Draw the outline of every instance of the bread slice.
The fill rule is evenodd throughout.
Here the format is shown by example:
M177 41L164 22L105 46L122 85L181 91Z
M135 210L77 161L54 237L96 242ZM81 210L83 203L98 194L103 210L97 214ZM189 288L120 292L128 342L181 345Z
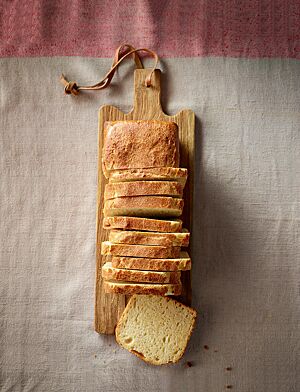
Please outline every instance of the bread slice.
M165 167L179 167L179 145L178 128L175 123L151 120L152 121L125 121L105 122L104 127L104 131L105 137L102 158L103 172L108 179L110 170L138 168Z
M121 346L145 361L155 365L159 365L178 362L183 355L195 325L196 318L197 314L195 310L173 299L154 295L133 295L129 301L117 325L115 332L116 336L116 340Z
M114 244L108 241L104 241L106 242L102 242L101 251L101 255L108 255L127 256L153 258L175 258L179 256L180 252L180 247L174 247L154 246L138 245L118 244Z
M186 231L181 233L164 233L154 232L132 231L112 230L109 234L109 239L112 243L127 244L155 245L170 246L179 246L186 247L189 245L190 233Z
M106 280L124 281L131 282L137 282L141 283L145 282L152 283L158 283L162 284L167 283L180 284L180 277L181 273L179 272L153 271L124 269L116 268L112 266L111 262L106 262L102 268L102 278Z
M182 291L182 284L169 284L147 283L140 283L112 281L103 280L103 284L104 290L107 293L123 294L127 295L138 294L144 294L148 295L151 294L165 296L172 295L179 296Z
M149 217L178 217L182 214L183 206L183 199L179 199L170 197L158 196L138 196L134 197L121 197L105 201L104 208L104 216L128 215L126 216Z
M145 231L164 232L180 232L182 229L182 221L178 219L176 220L167 220L155 219L140 217L116 216L111 217L104 217L103 222L103 227L106 229L116 229Z
M110 183L106 185L104 195L105 200L119 197L130 196L150 196L154 195L163 196L178 197L182 197L183 191L183 185L177 182L167 181L134 181L132 182L128 182Z
M167 181L175 181L180 182L184 187L187 179L187 169L183 168L163 167L157 168L146 168L134 169L112 170L109 173L109 182L112 183L116 182L135 181L160 181L158 180Z
M187 252L181 252L178 258L169 259L169 258L164 259L142 258L134 257L112 256L110 258L112 266L115 268L132 269L137 269L161 271L185 271L191 269L191 260Z

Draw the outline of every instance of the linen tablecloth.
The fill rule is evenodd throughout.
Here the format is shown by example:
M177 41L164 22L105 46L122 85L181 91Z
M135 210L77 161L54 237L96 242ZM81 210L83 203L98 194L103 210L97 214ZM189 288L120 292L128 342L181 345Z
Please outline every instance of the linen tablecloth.
M231 388L235 391L288 392L299 391L299 263L300 71L299 2L239 1L195 1L65 2L61 1L5 2L1 4L0 77L0 242L0 391L190 391L216 392ZM102 104L113 104L127 112L132 106L133 84L133 64L128 61L118 72L111 87L98 93L84 93L75 98L65 96L58 80L62 71L72 79L86 84L97 82L109 68L114 50L123 41L156 50L162 58L163 107L169 115L185 107L194 110L196 115L195 198L193 222L193 306L199 312L197 327L182 361L173 366L155 367L147 364L117 346L113 336L100 336L93 331L95 256L95 226L97 182L97 111Z

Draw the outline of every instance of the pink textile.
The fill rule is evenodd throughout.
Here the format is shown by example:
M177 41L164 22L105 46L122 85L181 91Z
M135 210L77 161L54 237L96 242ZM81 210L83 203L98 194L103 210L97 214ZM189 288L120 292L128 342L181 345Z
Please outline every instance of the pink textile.
M0 5L0 57L21 56L77 56L112 57L115 48L121 43L128 42L137 47L148 47L155 50L163 57L208 56L255 57L288 57L300 59L300 0L248 0L244 1L236 0L193 0L181 1L141 0L119 1L114 0L94 1L74 0L69 2L61 0L44 0L24 1L2 1Z

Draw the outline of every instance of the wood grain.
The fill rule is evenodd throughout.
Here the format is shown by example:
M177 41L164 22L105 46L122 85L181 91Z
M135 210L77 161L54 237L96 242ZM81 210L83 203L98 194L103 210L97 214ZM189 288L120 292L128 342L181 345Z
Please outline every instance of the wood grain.
M104 137L103 130L105 121L128 120L160 120L172 122L173 121L178 125L180 141L180 166L188 169L188 178L186 186L184 190L184 202L185 204L182 219L185 227L191 230L192 226L192 208L194 175L193 171L194 163L194 156L195 140L194 136L195 124L195 115L191 110L185 109L172 116L165 114L162 109L160 99L161 92L160 79L161 74L159 70L155 70L152 79L152 87L145 87L145 79L149 72L149 69L136 69L134 76L134 105L132 111L128 113L124 113L114 106L106 105L101 107L99 111L99 135L98 188L97 211L96 279L95 294L95 329L98 333L113 334L115 326L126 305L126 300L125 296L104 293L101 275L101 269L103 262L101 255L100 248L101 242L107 240L109 231L102 229L104 196L104 188L107 181L103 175L101 161L102 149ZM188 271L182 273L183 293L180 298L182 302L189 304L191 301L191 287L190 272ZM190 246L192 246L192 234L191 241Z

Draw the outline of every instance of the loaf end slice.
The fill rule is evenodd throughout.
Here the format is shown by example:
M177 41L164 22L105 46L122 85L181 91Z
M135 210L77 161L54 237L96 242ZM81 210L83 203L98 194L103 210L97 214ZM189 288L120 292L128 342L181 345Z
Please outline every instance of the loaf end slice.
M105 122L104 127L105 138L102 156L103 172L108 179L110 170L121 169L141 168L162 167L179 167L179 145L178 128L175 123L151 120L152 121L125 121Z
M178 362L183 355L195 325L196 317L196 311L190 307L186 306L175 300L161 296L151 295L134 295L129 301L117 325L115 332L117 341L121 346L145 361L154 365L160 365Z

